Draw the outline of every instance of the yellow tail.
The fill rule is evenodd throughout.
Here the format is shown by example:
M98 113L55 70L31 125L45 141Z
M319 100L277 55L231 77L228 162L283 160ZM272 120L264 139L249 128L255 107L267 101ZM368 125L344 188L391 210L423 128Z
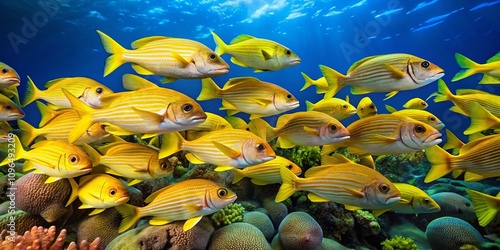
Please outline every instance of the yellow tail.
M277 137L277 135L275 129L263 119L258 118L251 120L248 124L248 126L250 131L268 142L272 140Z
M122 215L122 221L118 230L118 233L121 233L127 230L133 226L141 217L138 211L138 208L132 205L128 204L123 204L115 207L118 212Z
M447 140L445 144L443 145L443 149L448 150L448 149L452 149L461 148L464 144L457 136L453 134L450 130L446 129L445 131L446 131Z
M233 174L234 177L233 178L232 184L234 184L238 182L245 177L245 176L242 170L240 169L235 168L231 168L230 170Z
M202 80L202 88L200 93L196 100L201 101L205 100L209 100L220 97L219 96L219 94L221 90L214 81L210 78L205 78L203 79Z
M226 53L228 45L213 31L211 31L211 32L213 36L214 41L216 45L214 52L220 56L221 55Z
M485 226L489 224L496 216L499 210L498 209L500 202L499 196L495 197L482 193L472 190L466 190L470 197L474 205L474 209L479 221L480 226Z
M182 149L182 145L185 141L181 134L177 132L173 132L171 133L167 133L163 135L161 148L159 152L159 159L161 159L169 156L181 150Z
M9 164L9 165L15 161L25 158L26 151L24 149L21 143L19 138L14 133L14 136L10 139L9 140L9 146L6 150L11 150L7 152L11 153L12 150L14 150L14 158L7 156L1 163L0 161L0 166L3 166ZM14 147L10 146L11 144L12 146L12 140L14 144ZM6 145L7 147L7 144L3 144Z
M345 76L333 69L323 65L319 65L321 71L327 82L329 86L328 90L325 94L323 99L328 99L334 96L341 88L345 86L345 85L340 82L340 79L346 78L346 76Z
M70 93L66 89L62 88L63 93L70 102L73 108L80 115L80 119L75 126L68 136L68 142L73 143L81 137L95 122L92 116L94 109L90 107L85 103L81 101Z
M31 125L23 120L18 120L17 122L19 128L22 132L20 136L21 144L27 147L28 147L34 139L40 135L39 131L40 130L35 128Z
M292 195L297 191L296 186L296 181L300 179L291 171L284 166L280 166L280 174L283 182L276 196L275 201L275 202L279 202L283 201Z
M468 135L476 133L492 128L498 128L500 125L500 119L493 115L486 109L482 106L476 102L472 102L470 105L470 115L471 123L469 127L464 131L464 135Z
M27 82L25 95L22 106L24 107L26 106L32 102L38 99L41 91L38 89L30 77L28 75L28 82Z
M126 50L125 48L124 48L110 37L104 33L98 30L96 31L99 35L103 46L106 52L112 54L106 59L104 71L104 75L102 76L106 76L113 72L114 70L126 62L123 59L123 55Z
M306 100L305 103L306 101L306 109L307 111L311 111L314 107L314 104L311 102Z
M39 124L39 128L43 126L55 117L57 115L54 115L55 111L50 108L46 105L39 101L36 101L36 105L41 115L41 119Z
M452 171L451 164L451 158L455 156L453 156L443 149L437 145L430 147L425 149L426 157L431 164L431 168L427 174L424 180L425 183L429 183L451 172Z
M436 102L440 102L448 100L453 100L454 96L450 90L447 86L445 82L441 79L439 79L438 82L438 92L434 98L435 103Z
M478 73L477 69L480 65L468 58L458 53L455 53L455 58L458 64L461 68L465 69L460 71L453 77L452 82L454 82L463 79L472 75Z
M70 184L71 188L71 194L65 206L67 207L69 205L78 197L78 193L79 187L75 180L73 178L69 178L68 180Z
M305 81L304 86L299 90L302 91L308 88L313 85L313 81L309 76L302 72L301 73Z

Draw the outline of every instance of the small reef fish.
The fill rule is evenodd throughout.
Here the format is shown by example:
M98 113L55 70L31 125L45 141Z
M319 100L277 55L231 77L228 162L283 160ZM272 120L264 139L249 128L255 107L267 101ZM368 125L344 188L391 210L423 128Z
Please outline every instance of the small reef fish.
M72 107L77 111L81 118L68 137L68 142L75 142L89 128L96 122L110 123L106 127L106 131L114 135L147 134L146 137L151 137L157 134L190 129L205 121L206 115L200 105L195 101L186 95L174 90L159 87L157 88L147 88L134 91L125 92L121 94L109 96L109 100L102 100L107 106L100 109L95 109L87 105L75 97L65 89L62 90L71 103Z
M173 167L168 159L158 158L158 151L150 147L136 143L124 142L114 142L98 148L100 154L94 149L91 146L85 145L84 149L90 156L95 167L100 164L106 166L105 172L112 175L121 176L132 179L134 179L127 184L131 186L141 182L141 181L156 178L164 177L173 173Z
M438 93L434 98L434 102L440 102L448 100L454 103L456 105L452 107L449 110L466 116L470 116L470 108L472 102L476 102L485 108L495 116L500 118L500 96L486 92L474 89L460 89L456 90L457 95L453 95L443 80L438 80Z
M231 125L234 129L240 129L249 131L249 129L248 125L246 121L239 117L233 116L227 116L223 118L226 119Z
M0 144L5 143L7 143L10 137L9 134L13 129L7 121L0 121Z
M159 36L146 37L135 41L131 44L132 50L128 50L124 48L110 37L101 31L97 30L104 48L107 53L112 54L106 60L104 71L104 76L108 75L121 65L128 62L132 63L132 67L138 74L145 75L160 75L165 77L161 79L162 84L172 82L178 79L197 79L217 76L228 73L230 67L222 58L209 48L203 44L193 40L188 39Z
M273 41L254 37L246 34L242 34L233 39L230 44L226 44L216 33L212 31L213 38L216 45L215 52L219 55L228 54L232 55L231 62L242 67L246 67L255 69L255 72L270 71L274 71L297 65L302 61L296 54L286 47Z
M243 169L239 169L235 168L230 169L234 176L232 183L236 183L245 177L251 178L251 182L257 185L266 185L276 183L282 183L280 172L280 168L281 166L285 167L291 171L297 176L301 174L302 172L301 168L296 164L289 160L278 155L275 159L256 165L250 166ZM215 171L220 171L216 167Z
M1 94L0 95L0 121L9 121L16 120L24 118L25 114L21 109L20 107L15 104L12 100L5 96Z
M455 58L459 66L464 69L459 72L453 77L452 82L454 82L463 79L472 75L480 73L484 74L482 79L478 84L496 84L500 83L500 52L487 60L486 64L479 64L464 56L458 53L455 53Z
M373 169L357 164L338 154L332 157L339 157L339 163L334 165L315 166L307 170L305 174L305 178L299 178L285 167L281 167L280 171L283 182L275 199L276 202L280 202L286 199L297 191L309 191L308 198L313 202L334 202L344 204L347 210L368 209L383 209L392 207L401 200L401 194L394 184L381 174Z
M396 187L401 193L401 200L395 205L387 209L377 210L373 210L372 213L376 218L387 211L390 211L403 214L415 214L415 215L423 213L434 213L440 211L440 207L429 195L419 188L413 185L405 183L393 183Z
M318 94L322 94L327 92L329 88L329 86L325 78L323 77L321 77L316 80L311 79L309 76L302 72L301 73L305 81L304 86L299 90L302 91L310 87L311 86L316 86L316 93Z
M470 198L474 205L474 210L476 214L479 221L479 225L483 227L487 226L496 216L500 210L500 191L496 196L492 196L487 194L472 190L466 190L470 197Z
M390 92L385 99L389 99L402 90L409 90L422 87L440 78L444 75L444 70L427 60L408 54L387 54L381 55L366 57L354 63L348 70L347 75L343 75L336 71L324 65L320 65L321 70L330 87L324 98L325 99L332 97L344 86L351 85L351 94L365 94L375 92Z
M229 129L233 128L231 124L227 120L222 117L218 115L213 113L205 112L207 116L206 120L202 123L193 128L181 132L184 138L189 141L197 139L210 132L218 130Z
M287 90L277 85L270 83L261 81L256 78L250 77L241 77L237 78L230 78L221 90L212 79L208 78L202 80L202 89L196 100L201 101L217 98L222 98L222 106L221 110L226 110L228 115L233 115L239 112L243 112L251 114L250 119L255 119L261 117L279 114L299 107L299 101Z
M46 101L54 105L59 109L66 108L72 108L70 103L61 90L63 88L75 96L79 98L88 105L95 108L101 108L101 98L113 94L112 90L100 83L90 78L84 77L61 78L52 80L45 83L46 90L42 90L38 89L30 77L28 75L28 80L23 106L24 107L36 100L41 99Z
M471 223L477 223L477 217L474 211L474 206L472 202L467 198L463 195L452 192L440 192L429 195L440 206L441 210L439 212L424 214L422 214L418 217L422 217L430 221L440 217L449 216L456 217L467 221Z
M214 213L232 203L237 199L236 193L214 182L204 179L189 179L170 185L151 194L145 201L148 205L144 207L136 207L128 204L124 204L116 207L119 213L124 217L117 232L122 233L134 225L141 217L154 216L149 221L149 225L163 225L175 221L186 220L183 226L183 231L188 231L198 223L203 216Z
M483 137L469 142L460 148L459 154L456 156L452 155L437 145L426 149L425 152L427 158L431 164L431 168L424 180L425 184L431 182L455 170L462 170L466 171L464 178L465 181L478 181L487 178L500 176L500 169L498 166L498 162L500 159L500 135L496 134Z
M427 111L418 109L405 109L397 111L392 107L388 105L385 105L386 109L392 114L400 115L408 117L425 123L428 124L434 128L438 130L439 130L445 127L445 124L437 117L431 113Z
M368 97L363 97L358 104L356 111L360 119L363 118L371 116L378 114L376 113L378 112L376 107L372 100Z
M281 115L278 119L275 128L271 127L268 123L261 119L252 120L249 124L250 130L262 138L266 138L267 141L270 141L277 137L276 146L282 148L292 148L296 146L318 146L342 141L349 138L349 131L336 119L326 114L315 111L309 111L305 112L298 112L290 114Z
M19 85L20 81L20 78L16 71L13 68L2 62L0 62L0 88L5 88L9 87L13 85Z
M500 127L500 118L496 117L489 111L478 103L476 102L471 102L470 107L470 119L471 123L469 127L464 131L464 135L469 135L477 133L490 129L495 129L496 133Z
M350 138L340 142L323 146L321 154L327 155L339 148L344 147L348 147L348 153L362 156L367 154L372 155L379 155L407 153L417 151L441 143L441 133L428 124L404 116L391 114L380 114L358 120L350 124L347 129L350 133Z
M267 142L249 131L236 129L225 129L211 132L204 136L192 141L187 141L178 133L168 133L163 135L162 146L159 157L162 158L167 157L181 150L185 150L189 152L185 157L193 164L202 164L206 163L220 166L219 169L242 168L272 160L276 157L275 153Z
M322 99L315 103L314 104L306 100L306 107L307 111L316 111L324 113L333 117L338 120L342 120L352 116L356 113L356 108L348 102L348 98L345 100L333 97L328 99Z
M129 198L129 193L125 185L119 180L111 176L104 174L94 174L90 175L86 175L80 178L78 186L73 179L70 179L70 183L72 188L72 193L66 205L67 206L73 202L78 197L82 204L78 209L86 209L95 208L89 215L90 216L98 214L102 212L107 208L114 207L128 202Z
M77 146L64 141L41 141L33 145L31 150L27 151L24 150L18 137L14 136L15 142L14 146L15 150L14 159L10 158L5 158L0 164L0 166L6 165L12 160L16 161L20 159L25 159L23 171L28 171L36 167L36 170L32 173L43 174L50 176L45 183L51 183L64 178L72 178L86 174L91 171L93 166L90 157L81 149Z
M415 98L411 99L402 106L406 109L419 109L423 110L427 108L428 106L427 102L424 100L420 98Z

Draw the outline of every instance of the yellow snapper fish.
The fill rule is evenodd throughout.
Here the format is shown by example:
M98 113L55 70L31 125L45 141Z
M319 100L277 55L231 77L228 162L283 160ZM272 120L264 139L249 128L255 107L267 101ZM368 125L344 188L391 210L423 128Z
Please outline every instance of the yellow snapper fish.
M0 121L0 144L5 143L7 143L10 137L9 134L13 129L7 121Z
M368 97L363 97L358 104L356 111L359 117L359 118L363 118L371 116L378 114L376 113L378 112L376 107L372 100Z
M68 142L74 142L89 128L95 123L100 122L106 123L106 131L115 135L146 134L146 137L151 137L158 134L189 129L205 121L206 115L200 105L195 101L186 95L170 89L162 88L147 88L123 93L116 96L110 96L111 101L104 100L107 106L100 109L91 108L63 88L63 91L71 103L72 107L77 111L81 119L77 124L68 137Z
M432 146L441 143L441 133L428 124L404 116L391 114L380 114L358 120L350 124L347 129L350 133L350 138L334 144L324 145L322 149L322 155L327 155L339 148L344 147L348 147L349 154L364 155L379 155L408 153L424 149Z
M15 104L12 100L1 94L0 95L0 121L7 121L16 120L24 118L25 114L21 109L20 107Z
M214 182L204 179L189 179L168 186L153 193L144 201L149 204L144 207L136 207L128 204L124 204L116 207L116 208L123 218L118 231L120 233L124 232L135 224L141 217L154 216L149 221L149 225L163 225L175 221L186 220L183 226L183 231L188 231L198 223L203 216L214 213L232 203L237 199L236 193Z
M348 102L348 97L345 101L341 99L333 97L328 99L322 99L315 103L314 104L306 100L306 107L307 111L316 111L324 113L329 115L333 117L338 120L342 120L352 116L356 113L356 108Z
M138 73L142 75L159 75L164 76L160 82L165 83L173 82L178 79L197 79L217 76L228 73L230 67L222 58L209 48L203 44L193 40L188 39L159 36L146 37L135 41L131 44L132 50L128 50L124 48L110 37L101 31L97 30L103 46L107 53L112 54L106 60L104 72L105 77L123 64L128 62L132 63L132 68Z
M487 60L486 64L479 64L464 56L458 53L455 53L455 58L459 66L464 69L459 72L453 77L452 82L454 82L463 79L472 75L480 73L484 74L482 79L478 84L496 84L500 83L500 52Z
M212 132L193 141L185 141L179 133L172 133L164 134L163 139L162 146L159 157L162 158L169 156L181 150L185 150L189 152L185 157L193 164L202 164L206 163L220 166L221 167L231 167L242 168L253 165L272 160L276 157L275 153L267 142L254 134L248 131L236 129L225 129Z
M428 106L427 102L420 98L415 98L411 99L402 106L406 109L419 109L423 110L427 108Z
M239 117L231 116L227 116L223 118L226 119L231 125L234 129L240 129L249 131L249 129L248 125L246 121Z
M470 198L474 205L474 209L479 221L479 225L483 227L487 226L496 216L500 210L500 191L496 196L492 196L487 194L472 190L468 189L467 192L469 194Z
M13 68L2 62L0 62L0 88L5 88L9 87L13 85L19 85L20 81L20 78L16 71Z
M460 148L459 154L455 156L449 153L437 145L426 149L425 152L427 158L431 164L431 168L424 180L427 183L431 182L455 170L462 170L466 171L464 178L465 181L478 181L487 178L500 176L500 169L498 166L498 160L500 160L500 135L496 134L483 137L469 142Z
M480 104L476 102L472 102L470 105L470 117L471 123L469 127L464 131L464 135L469 135L481 132L490 129L495 129L494 133L498 133L497 132L500 127L500 119L494 115L484 107L480 105Z
M286 47L273 41L259 38L244 34L239 35L231 41L229 45L225 43L216 33L212 31L213 38L216 45L215 51L218 55L227 54L231 54L231 62L242 67L246 67L255 69L255 72L270 71L274 71L297 65L302 61L296 54Z
M408 117L428 124L434 128L438 130L439 130L445 127L445 124L437 117L431 113L427 111L418 109L405 109L397 111L397 110L392 107L388 105L385 105L386 109L392 114L400 115Z
M90 172L92 169L92 162L89 156L81 149L77 146L64 141L41 141L33 145L29 151L25 151L19 139L14 135L14 145L15 151L14 158L6 157L0 164L2 166L8 164L13 160L25 159L23 171L27 171L36 168L34 173L43 174L50 176L45 183L51 183L64 178L72 178L83 175Z
M375 92L390 92L385 99L389 99L402 90L409 90L422 87L440 78L444 75L444 70L438 66L424 59L408 54L386 54L366 57L354 63L348 70L347 75L343 75L333 69L323 65L319 65L321 70L330 87L324 98L326 99L332 97L344 86L351 85L351 94L365 94Z
M99 154L96 150L89 146L84 147L85 151L89 154L95 166L100 164L106 166L105 172L113 175L126 177L134 180L127 183L131 186L141 182L141 181L151 179L163 177L167 176L173 173L173 167L167 159L159 158L158 155L158 151L150 147L136 143L124 142L114 142L98 148L99 152L105 155Z
M267 141L270 141L277 137L276 146L282 148L292 148L296 146L318 146L342 141L348 139L350 134L348 130L336 119L323 113L315 111L308 111L306 112L298 112L291 114L286 114L279 117L275 128L271 127L268 123L261 119L252 120L249 124L250 130L262 138L266 138Z
M229 129L233 128L231 124L227 120L220 116L216 114L205 112L207 119L202 123L195 127L188 130L182 131L181 133L185 139L189 141L194 140L210 132L218 130Z
M316 86L316 93L319 94L325 93L328 91L329 87L329 86L325 78L323 77L321 77L315 80L311 79L309 76L302 72L301 73L305 81L304 86L299 90L302 91L310 87L311 86Z
M448 100L454 103L456 105L452 107L449 110L466 116L470 116L470 108L472 102L476 102L485 108L495 116L500 118L500 96L486 92L474 89L460 89L456 90L457 95L453 95L452 93L443 80L438 80L438 93L434 98L434 102L440 102Z
M266 185L276 183L282 183L280 172L280 168L281 166L285 167L291 171L296 175L300 175L302 171L300 167L288 159L278 156L274 159L257 165L250 166L243 169L232 168L228 169L233 173L234 177L232 182L233 184L238 182L245 177L251 178L251 182L257 185ZM221 168L216 168L215 171L221 171Z
M114 207L128 202L129 198L129 193L125 185L119 180L106 174L94 174L90 175L86 175L80 178L78 186L73 179L70 179L70 183L72 188L72 192L66 206L70 204L78 197L82 204L78 209L86 209L95 208L89 215L90 216L98 214L102 212L107 208Z
M212 79L208 78L202 80L202 89L196 100L200 101L218 98L222 98L222 106L221 110L226 110L229 115L233 115L239 112L243 112L251 114L250 119L255 119L261 117L275 115L297 108L300 102L288 91L278 85L261 81L256 78L250 77L240 77L238 78L232 78L228 80L222 89L218 87L216 83Z
M365 209L383 209L392 207L401 200L401 194L394 184L381 174L373 169L357 164L338 154L333 157L339 157L339 163L334 165L315 166L307 170L305 174L305 178L299 178L285 167L281 167L280 171L283 182L274 201L280 202L286 199L298 191L309 191L308 198L313 202L329 202L331 201L345 205L346 209L350 210Z
M101 108L100 98L114 93L112 90L98 82L90 78L82 77L60 78L49 81L43 85L48 89L44 90L38 89L30 77L28 75L28 81L25 96L23 103L23 107L38 99L44 100L58 107L58 109L65 108L72 108L70 103L61 90L63 88L79 98L90 106L96 108ZM81 98L84 94L86 98Z
M385 209L381 209L373 210L372 213L376 218L387 211L390 211L403 214L409 214L432 213L439 212L441 209L438 203L432 199L429 195L419 188L413 185L405 183L393 183L396 187L401 193L401 200L397 204L392 207Z

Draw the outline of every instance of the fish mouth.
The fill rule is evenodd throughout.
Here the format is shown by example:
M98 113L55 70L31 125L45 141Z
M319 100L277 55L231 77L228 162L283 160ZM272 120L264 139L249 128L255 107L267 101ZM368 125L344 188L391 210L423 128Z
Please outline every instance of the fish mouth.
M434 128L435 128L439 130L444 128L445 126L445 124L441 122L442 123L439 123L435 125L434 124Z
M437 133L434 133L428 136L424 141L424 143L428 143L435 142L437 144L441 143L442 139L440 137L443 135L439 132L435 132Z
M354 111L349 112L346 114L353 116L351 115L355 115L357 113L355 109Z
M444 76L445 75L444 71L441 71L437 73L432 76L431 79L438 79Z
M264 163L265 162L272 160L276 158L276 156L264 156L266 157L262 157L261 159Z
M295 65L300 64L301 60L302 59L299 58L295 59L291 59L290 61L290 65Z
M287 105L289 109L294 109L300 106L300 104L297 100L296 102L290 103Z
M16 83L20 83L20 79L15 77L10 77L6 78L2 78L7 81Z
M225 74L229 72L229 67L225 67L227 68L213 69L208 71L207 73L210 75L218 75Z
M396 195L396 196L389 197L386 201L385 204L388 205L394 204L398 203L401 199L401 196L400 195Z
M15 120L17 119L21 119L25 117L25 114L23 113L16 113L8 115L8 119L10 120L11 119Z
M350 135L345 136L337 137L333 138L332 143L338 143L338 142L346 140L350 138Z
M129 198L129 196L123 196L119 198L116 200L117 205L118 204L122 204L128 202Z

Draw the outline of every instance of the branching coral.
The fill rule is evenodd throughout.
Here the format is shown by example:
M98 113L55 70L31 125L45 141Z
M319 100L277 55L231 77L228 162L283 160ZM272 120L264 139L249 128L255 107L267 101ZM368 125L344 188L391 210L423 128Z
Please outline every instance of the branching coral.
M282 149L280 148L276 150L277 154L285 158L286 158L300 166L301 166L304 171L311 167L316 166L321 164L321 150L319 146L300 146L295 148L287 149Z
M382 247L383 250L418 250L418 248L411 238L399 236L396 236L390 239L387 239L381 243Z
M241 204L237 203L233 203L213 214L211 218L213 222L215 222L217 226L221 226L228 225L232 223L242 221L245 210L243 206Z

